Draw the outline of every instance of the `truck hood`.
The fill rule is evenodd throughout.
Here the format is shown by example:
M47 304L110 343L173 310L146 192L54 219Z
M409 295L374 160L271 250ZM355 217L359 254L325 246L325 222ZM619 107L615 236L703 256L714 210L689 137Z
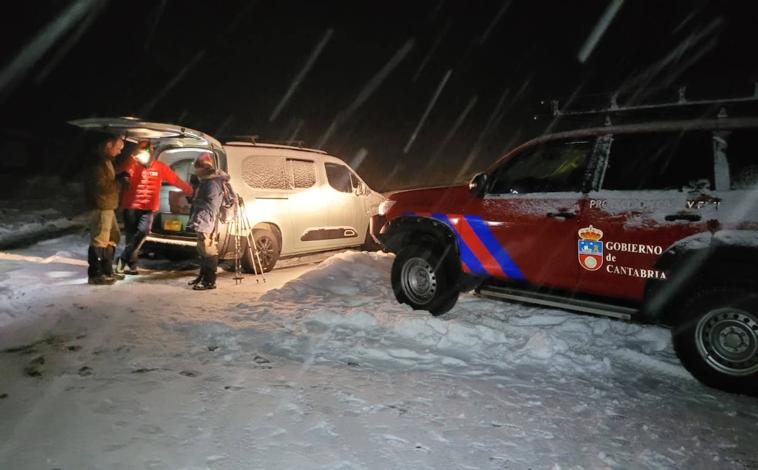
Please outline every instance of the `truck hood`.
M473 198L467 186L462 185L460 186L438 187L397 191L387 195L387 199L394 201L393 210L403 212L409 211L438 212L438 211L447 212L447 208L463 207Z

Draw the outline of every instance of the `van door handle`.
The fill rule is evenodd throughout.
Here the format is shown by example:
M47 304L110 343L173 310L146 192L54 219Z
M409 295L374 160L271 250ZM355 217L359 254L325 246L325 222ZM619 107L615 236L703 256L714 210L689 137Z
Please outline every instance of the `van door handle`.
M547 217L556 218L567 218L567 219L576 217L577 214L575 212L563 211L559 211L557 212L550 212L546 213Z
M669 214L664 217L666 221L679 221L677 220L696 222L694 221L699 221L702 219L701 215L692 213L688 213L682 212L684 213Z

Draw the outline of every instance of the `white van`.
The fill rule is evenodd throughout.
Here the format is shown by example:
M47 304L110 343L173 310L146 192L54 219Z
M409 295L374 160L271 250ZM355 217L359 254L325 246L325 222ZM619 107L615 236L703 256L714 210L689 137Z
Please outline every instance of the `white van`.
M157 158L167 164L185 181L190 181L194 159L202 152L213 152L217 166L230 175L232 188L244 199L247 219L252 227L263 271L271 270L279 258L345 248L373 245L369 227L371 216L376 214L383 196L370 188L345 162L323 151L283 145L257 143L254 139L229 141L224 144L201 132L175 125L145 122L130 118L95 118L78 120L70 123L86 129L118 129L125 132L128 140L149 139L158 145ZM177 188L166 184L162 189L160 211L154 222L153 233L146 240L153 247L195 247L195 234L186 228L189 216L189 205ZM224 225L220 229L221 258L232 259L238 253L234 237L227 237ZM245 271L252 272L254 268L251 251L247 250L243 236L240 251L242 266Z

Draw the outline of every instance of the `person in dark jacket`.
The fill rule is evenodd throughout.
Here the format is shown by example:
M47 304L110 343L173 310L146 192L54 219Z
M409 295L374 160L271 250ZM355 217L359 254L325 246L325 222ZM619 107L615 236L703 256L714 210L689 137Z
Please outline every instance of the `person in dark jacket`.
M224 186L229 180L229 176L214 168L213 158L210 153L204 153L197 158L194 163L194 169L199 183L192 201L192 206L188 227L194 229L197 234L197 248L201 261L200 272L196 279L188 283L196 290L216 289L216 274L219 256L218 246L219 226L219 215L224 195Z
M93 145L91 159L86 164L84 176L85 204L90 211L89 225L90 235L90 244L88 252L88 283L99 285L111 285L118 279L124 278L113 273L113 259L116 247L120 238L120 233L115 211L118 205L120 189L120 184L113 166L113 161L120 153L124 146L124 135L98 134Z
M117 171L128 175L129 185L122 193L120 206L123 210L124 226L126 233L126 244L117 261L116 272L132 275L138 274L137 267L139 252L145 240L150 233L155 213L160 209L160 191L162 183L166 182L181 189L186 196L191 196L193 191L192 187L180 178L164 163L156 160L151 150L149 141L144 141L139 143L135 153L127 158L119 167Z

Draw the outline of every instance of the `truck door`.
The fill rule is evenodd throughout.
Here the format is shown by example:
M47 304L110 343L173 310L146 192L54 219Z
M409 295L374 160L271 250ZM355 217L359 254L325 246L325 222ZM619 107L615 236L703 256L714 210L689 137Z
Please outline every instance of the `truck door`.
M579 273L578 288L584 292L616 298L638 301L642 299L646 282L650 279L659 279L666 276L654 266L660 255L672 244L689 236L706 230L707 213L716 210L718 203L712 191L714 178L713 137L710 131L697 130L685 132L678 131L616 134L610 140L610 153L602 158L597 170L597 187L589 193L586 209L582 212L574 242L581 245L598 247L590 262L580 253L578 261Z
M576 233L584 196L582 192L586 180L588 166L595 142L594 138L573 139L551 141L529 147L512 156L491 174L484 197L476 200L475 216L466 216L475 244L480 246L482 267L487 273L501 278L525 282L535 285L570 290L574 290L579 267L575 263Z

